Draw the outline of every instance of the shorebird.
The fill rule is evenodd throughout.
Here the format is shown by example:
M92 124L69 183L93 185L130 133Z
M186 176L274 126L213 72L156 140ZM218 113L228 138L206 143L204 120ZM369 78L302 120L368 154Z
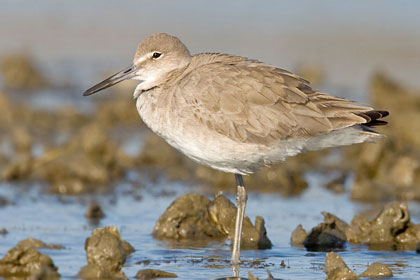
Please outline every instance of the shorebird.
M176 37L163 33L149 36L139 44L134 58L133 64L85 91L85 97L128 79L134 79L140 81L134 92L137 109L145 124L175 148L197 162L219 170L235 174L237 186L237 214L231 261L232 265L239 265L242 225L247 197L242 175L250 174L262 166L269 166L286 158L307 151L364 142L380 136L372 127L387 123L379 119L388 115L388 111L379 111L367 106L359 105L352 101L332 96L312 89L306 80L290 72L264 63L257 60L239 56L217 53L203 53L192 55L184 44Z

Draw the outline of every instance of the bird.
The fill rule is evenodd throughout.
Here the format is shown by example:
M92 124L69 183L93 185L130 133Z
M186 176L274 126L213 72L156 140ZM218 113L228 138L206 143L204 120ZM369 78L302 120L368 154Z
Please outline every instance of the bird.
M90 95L128 79L140 81L133 93L139 115L149 128L176 149L195 161L215 169L234 174L237 186L237 211L231 261L232 265L239 265L242 225L246 206L247 196L242 176L251 174L262 167L271 165L303 152L370 141L381 136L373 127L388 123L381 118L388 116L388 111L374 109L349 100L337 97L312 89L308 81L289 71L246 57L220 53L202 53L191 55L187 47L177 37L164 33L157 33L145 38L138 46L131 65L85 91L84 96Z

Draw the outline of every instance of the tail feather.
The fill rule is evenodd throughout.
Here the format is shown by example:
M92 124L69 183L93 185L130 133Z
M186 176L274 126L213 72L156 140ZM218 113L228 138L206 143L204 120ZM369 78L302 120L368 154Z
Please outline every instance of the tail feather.
M389 112L387 111L377 110L373 110L371 111L363 112L356 114L362 117L366 120L366 123L363 123L362 125L367 127L371 127L383 125L386 125L387 123L386 121L382 120L381 119L389 115Z

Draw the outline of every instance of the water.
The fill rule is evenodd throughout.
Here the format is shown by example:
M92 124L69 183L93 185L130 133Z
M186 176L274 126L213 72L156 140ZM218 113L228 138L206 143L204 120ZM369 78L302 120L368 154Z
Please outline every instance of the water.
M63 279L73 279L81 267L86 264L84 242L95 226L83 217L89 201L94 200L101 204L106 216L97 226L116 225L123 238L132 244L136 250L128 259L123 269L128 278L133 278L139 269L154 268L176 273L180 279L211 279L231 275L229 261L231 253L229 243L209 243L205 248L195 247L186 248L153 239L152 234L154 223L172 201L183 193L201 190L181 183L172 183L162 179L156 183L148 182L141 188L122 183L115 190L105 195L93 195L89 197L75 197L57 196L44 194L40 185L24 184L19 186L2 183L0 187L0 195L9 199L11 203L1 209L0 225L10 231L7 235L0 237L0 255L2 255L19 241L29 237L39 238L47 243L58 243L65 247L61 250L44 249L40 251L51 256ZM240 274L245 277L250 270L257 277L266 278L266 268L277 278L290 279L317 279L324 278L323 266L325 259L325 252L308 252L304 249L290 246L289 241L291 233L298 224L302 224L308 230L323 220L320 211L328 211L349 222L352 217L367 206L350 201L347 194L338 195L330 193L321 186L322 178L316 174L309 174L310 187L302 196L293 198L284 198L277 194L250 193L246 213L253 221L258 214L265 218L268 235L274 245L271 250L250 250L242 252L243 267ZM381 251L370 251L364 246L347 245L346 249L339 253L349 266L358 273L364 271L368 264L379 261L390 265L396 279L416 278L420 266L415 252ZM413 203L412 208L414 222L419 221L418 206ZM282 260L287 264L286 268L281 267ZM258 265L254 265L256 260L262 261ZM139 179L145 179L141 173ZM235 198L230 194L230 200Z
M408 0L394 1L390 0L354 1L344 3L332 0L324 1L278 1L272 0L261 3L253 1L203 1L193 2L186 0L173 2L169 0L149 1L110 1L94 0L89 2L54 0L29 1L17 0L0 0L0 54L19 51L30 51L44 67L60 65L50 72L53 76L60 73L70 80L75 79L86 87L92 83L85 80L92 65L100 67L103 72L113 72L130 64L137 44L148 35L158 32L166 32L180 37L193 53L210 51L232 53L255 58L291 70L303 63L318 66L326 72L327 83L341 89L338 94L342 95L346 89L354 94L366 92L370 75L377 70L384 71L410 85L420 86L418 78L420 62L420 19L418 15L420 2ZM113 64L116 69L108 68Z

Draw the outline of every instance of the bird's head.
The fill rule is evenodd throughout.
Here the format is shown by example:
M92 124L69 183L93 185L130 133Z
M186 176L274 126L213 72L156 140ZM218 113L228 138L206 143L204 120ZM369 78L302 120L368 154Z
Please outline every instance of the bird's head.
M140 82L136 89L135 94L136 98L142 91L158 86L163 82L166 75L170 72L179 68L185 67L191 60L191 56L186 46L176 37L163 33L159 33L150 36L141 42L137 49L132 65L131 65L85 91L83 95L86 96L90 95L114 85L125 80L130 79L139 80Z

